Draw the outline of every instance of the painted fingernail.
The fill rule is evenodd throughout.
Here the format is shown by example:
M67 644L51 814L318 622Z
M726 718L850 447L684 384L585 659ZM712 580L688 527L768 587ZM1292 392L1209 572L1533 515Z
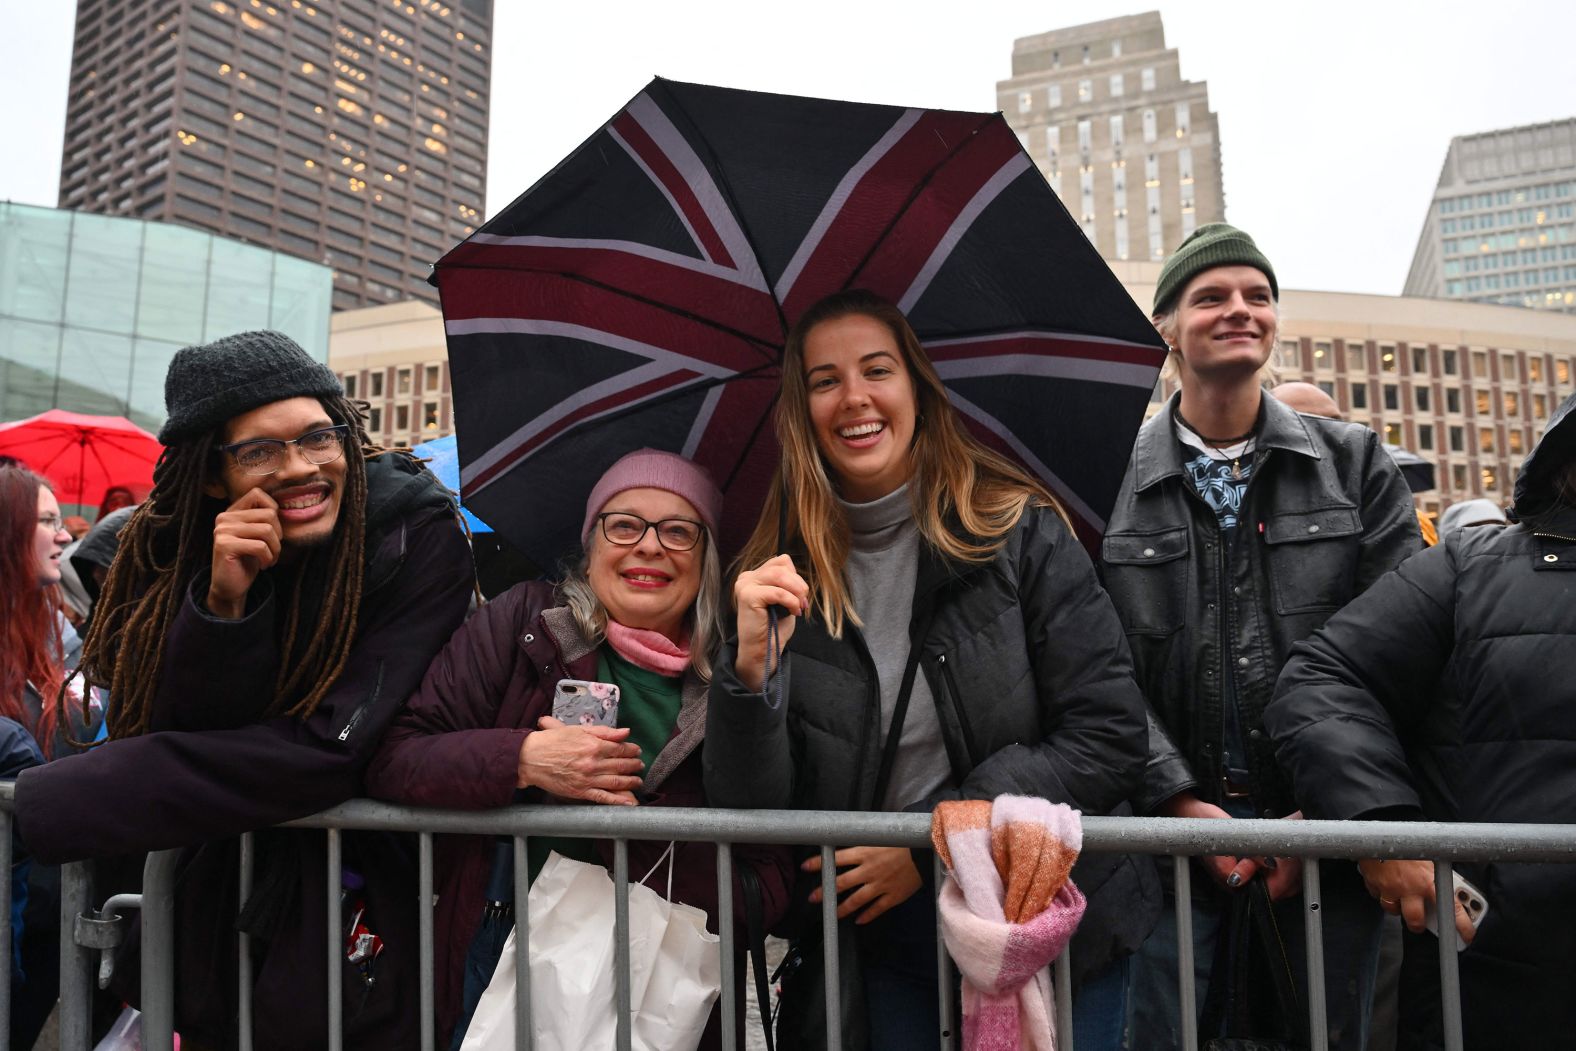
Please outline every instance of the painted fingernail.
M1241 886L1242 878L1240 873L1233 872L1227 879L1227 883L1228 887L1235 888Z

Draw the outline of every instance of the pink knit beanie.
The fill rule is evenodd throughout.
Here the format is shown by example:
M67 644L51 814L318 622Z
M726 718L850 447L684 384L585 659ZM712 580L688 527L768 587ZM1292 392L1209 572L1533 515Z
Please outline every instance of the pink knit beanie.
M581 542L588 543L598 512L617 494L635 488L656 488L680 496L692 505L709 532L715 537L722 503L722 494L705 469L677 454L646 448L625 455L608 469L594 487L587 502Z

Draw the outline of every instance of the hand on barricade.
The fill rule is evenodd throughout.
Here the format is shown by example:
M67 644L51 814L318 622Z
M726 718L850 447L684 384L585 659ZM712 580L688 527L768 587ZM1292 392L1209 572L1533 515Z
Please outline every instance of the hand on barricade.
M258 574L276 563L280 554L282 535L277 502L260 488L253 488L215 517L209 590L205 600L208 610L216 616L233 620L244 617L246 597Z
M643 767L638 746L628 741L629 727L567 726L555 718L543 716L538 723L539 729L527 735L519 753L517 784L520 788L535 787L559 797L615 805L636 805L634 790L640 787Z
M863 908L855 922L860 925L866 924L909 898L922 887L922 880L909 849L901 847L851 847L834 852L834 863L840 870L835 886L841 897L836 916L841 920ZM821 859L818 855L805 861L801 867L806 872L821 873ZM823 897L818 886L810 896L811 903L819 903Z
M742 572L734 584L734 599L737 612L738 643L735 670L741 682L753 691L759 692L764 689L763 676L767 654L768 606L777 605L787 610L788 616L779 616L777 630L779 647L785 647L793 633L797 617L805 611L809 600L809 585L796 570L790 555L778 555L753 570Z
M1435 880L1433 863L1427 860L1405 859L1394 860L1364 859L1357 862L1369 893L1377 899L1386 913L1400 915L1412 933L1422 933L1426 928L1428 914L1435 902ZM1461 902L1453 901L1455 925L1462 939L1470 945L1476 932Z
M1257 867L1252 860L1226 855L1214 856L1200 856L1196 859L1215 882L1223 888L1234 889L1246 882ZM1160 811L1169 817L1212 819L1231 819L1231 815L1218 806L1203 801L1191 792L1184 791L1173 796L1160 806ZM1244 867L1248 870L1246 876L1239 873ZM1236 882L1231 880L1235 874Z

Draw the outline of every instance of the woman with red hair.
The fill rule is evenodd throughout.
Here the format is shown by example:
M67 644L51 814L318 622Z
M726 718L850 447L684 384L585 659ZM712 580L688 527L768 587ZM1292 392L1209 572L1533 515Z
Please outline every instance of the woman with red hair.
M21 466L0 466L0 607L5 611L0 626L0 715L17 721L49 753L59 719L59 695L67 660L62 634L60 582L62 553L71 540L63 525L60 507L48 484L38 475Z

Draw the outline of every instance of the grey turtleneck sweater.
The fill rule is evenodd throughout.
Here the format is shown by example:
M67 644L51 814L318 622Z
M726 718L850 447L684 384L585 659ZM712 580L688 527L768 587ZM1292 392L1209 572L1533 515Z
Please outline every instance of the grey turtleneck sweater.
M851 529L851 549L845 569L854 609L862 623L861 631L876 666L879 686L883 746L890 726L910 649L909 629L913 611L921 539L912 510L907 486L867 504L840 502ZM897 811L950 783L951 775L932 694L922 669L916 674L887 793L877 804L887 811Z

